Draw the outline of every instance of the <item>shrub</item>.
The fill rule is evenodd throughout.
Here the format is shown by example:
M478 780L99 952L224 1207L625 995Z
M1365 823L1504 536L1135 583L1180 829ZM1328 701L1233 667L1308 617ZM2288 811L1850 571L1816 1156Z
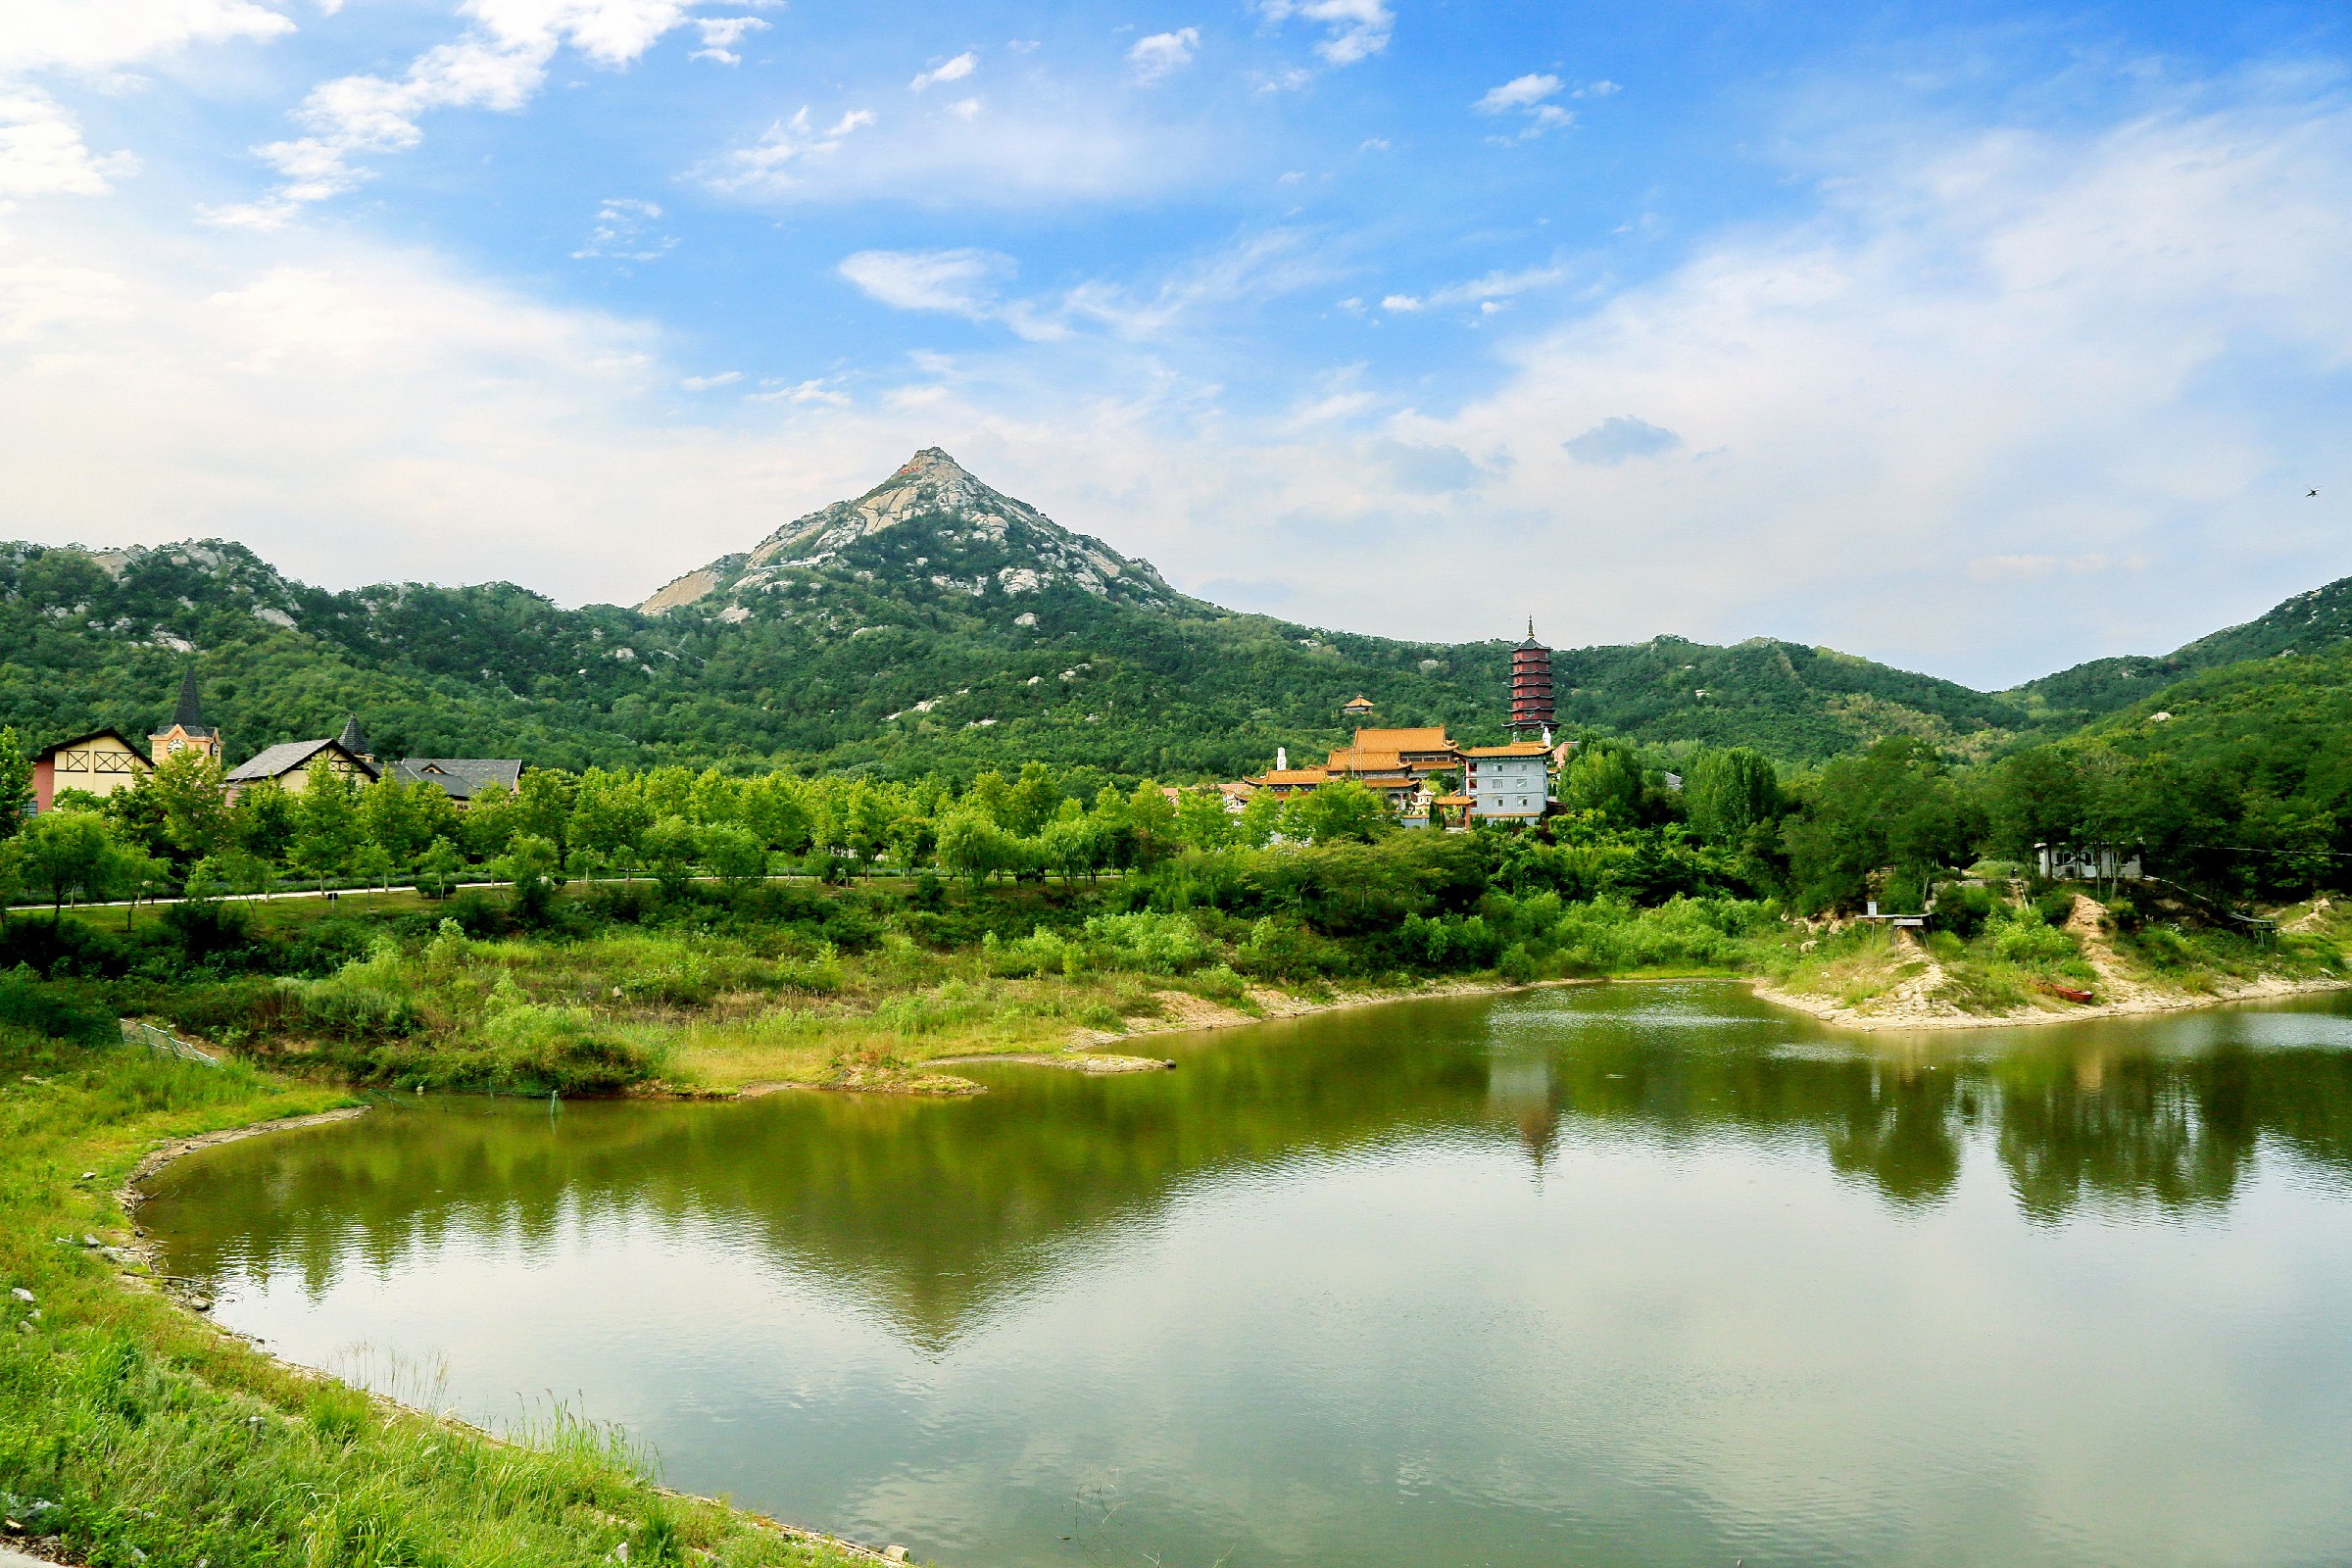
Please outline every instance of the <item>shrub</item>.
M2043 922L2053 927L2064 925L2072 915L2076 895L2070 891L2062 888L2054 888L2036 895L2032 901L2031 907Z
M28 1030L48 1038L94 1046L110 1043L120 1037L115 1012L95 987L77 983L42 982L29 966L22 965L0 974L0 1024Z
M2021 963L2053 963L2076 957L2079 952L2075 939L2062 929L2048 923L2036 905L1999 922L1994 929L1994 947L2002 958Z
M1103 966L1158 975L1174 975L1201 965L1211 955L1210 947L1187 914L1147 911L1089 917L1083 932L1092 957Z
M1953 883L1939 890L1936 897L1935 913L1938 926L1963 940L1971 939L1980 934L2001 905L1987 888Z

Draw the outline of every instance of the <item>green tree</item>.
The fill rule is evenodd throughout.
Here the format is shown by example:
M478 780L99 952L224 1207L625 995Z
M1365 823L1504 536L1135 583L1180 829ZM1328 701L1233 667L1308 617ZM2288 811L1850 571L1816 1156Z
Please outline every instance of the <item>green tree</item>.
M630 775L592 767L581 776L575 794L568 827L572 844L612 863L624 863L633 856L651 820L641 781Z
M519 828L519 819L514 794L502 785L494 783L475 791L464 815L464 836L466 849L475 860L489 861L502 855Z
M1385 804L1378 793L1354 780L1342 778L1290 798L1284 805L1282 833L1285 838L1317 845L1346 841L1368 842L1375 837L1386 818Z
M14 835L32 814L34 801L32 785L33 765L15 727L0 727L0 839Z
M201 751L185 750L169 756L150 775L146 784L154 792L168 842L184 856L198 860L212 856L233 843L235 826L220 767L215 758Z
M1212 787L1197 786L1182 792L1177 804L1175 829L1177 840L1188 848L1206 851L1229 847L1240 840L1240 824L1235 814L1227 810L1224 795Z
M567 829L577 782L568 772L547 768L531 768L522 773L514 800L515 831L544 839L561 850L567 843Z
M517 834L492 867L495 875L512 884L512 908L527 923L536 924L544 921L552 904L555 877L561 865L561 857L554 842L534 834Z
M743 887L763 879L766 871L766 849L749 828L730 822L717 822L697 830L696 841L701 861L711 874L732 887Z
M445 899L464 873L466 862L463 854L449 837L439 837L416 861L416 886L419 892L436 899Z
M352 859L352 870L366 883L376 885L388 893L398 866L393 856L381 843L370 840L362 842Z
M693 827L683 816L672 814L656 821L643 835L641 850L645 863L655 876L665 896L674 899L682 894L691 881L698 851Z
M291 865L313 878L323 893L327 880L345 871L360 846L362 835L356 790L348 776L336 770L323 756L310 764L303 790L295 797L295 832L290 854Z
M1784 806L1777 771L1770 760L1750 748L1737 747L1703 752L1690 766L1683 793L1691 830L1704 842L1732 850L1743 845L1752 829L1776 819Z
M105 817L92 810L53 809L35 816L5 846L16 885L51 898L54 923L60 918L66 898L77 891L89 898L103 898L128 866L128 859Z
M288 864L297 828L294 795L274 780L263 780L240 788L230 810L232 838L237 847L269 865Z

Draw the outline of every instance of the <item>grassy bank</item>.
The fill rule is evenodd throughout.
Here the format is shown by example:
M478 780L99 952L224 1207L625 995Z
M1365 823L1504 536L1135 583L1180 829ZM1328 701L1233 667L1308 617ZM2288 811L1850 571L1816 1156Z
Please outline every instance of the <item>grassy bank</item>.
M349 1098L331 1090L290 1084L238 1064L211 1069L125 1047L52 1040L0 1028L0 1513L24 1528L5 1538L113 1568L171 1568L272 1562L318 1568L599 1562L627 1543L629 1564L848 1562L844 1554L799 1543L714 1504L668 1495L652 1485L645 1460L610 1433L554 1421L513 1445L374 1401L341 1385L302 1375L215 1330L81 1241L129 1242L114 1193L144 1154L172 1139L320 1110Z
M1718 976L1761 979L1794 1003L1842 1021L1940 1021L2069 1016L2083 994L2149 1004L2224 997L2252 983L2320 982L2343 973L2347 923L2322 910L2262 944L2167 907L2100 909L2068 889L1948 886L1934 933L1898 942L1881 925L1806 925L1768 901L1721 896L1576 897L1485 859L1492 846L1420 834L1385 845L1179 859L1153 876L1102 884L945 885L927 878L821 887L804 880L574 885L536 902L471 893L439 904L411 894L15 919L0 936L0 1019L42 1029L102 1028L116 1015L142 1016L288 1075L342 1084L533 1093L726 1092L758 1084L955 1089L927 1066L938 1057L1059 1052L1140 1031L1290 1012L1326 1001L1558 978Z

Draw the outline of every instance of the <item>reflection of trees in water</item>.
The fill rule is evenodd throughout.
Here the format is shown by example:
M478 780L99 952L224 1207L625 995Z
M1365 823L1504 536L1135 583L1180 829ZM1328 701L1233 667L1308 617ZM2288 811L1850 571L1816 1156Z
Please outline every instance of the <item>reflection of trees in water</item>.
M1160 1215L1185 1190L1250 1172L1446 1137L1520 1141L1540 1165L1562 1140L1719 1141L1825 1155L1833 1169L1904 1206L1935 1204L1952 1192L1971 1140L1990 1142L2027 1214L2054 1219L2092 1198L2180 1207L2228 1200L2266 1137L2332 1172L2352 1172L2352 1051L2212 1048L2179 1054L2097 1042L2030 1044L2000 1056L1925 1062L1868 1054L1785 1054L1790 1026L1768 1016L1698 1030L1657 1013L1578 1015L1560 1025L1455 1004L1304 1019L1189 1058L1179 1072L1107 1080L1030 1070L979 1100L946 1102L805 1093L744 1105L579 1104L556 1112L505 1102L399 1108L314 1134L229 1145L172 1168L150 1212L183 1272L294 1270L317 1292L347 1267L389 1271L405 1253L458 1240L545 1254L579 1221L719 1228L805 1278L822 1279L887 1315L915 1343L939 1346L993 1308Z

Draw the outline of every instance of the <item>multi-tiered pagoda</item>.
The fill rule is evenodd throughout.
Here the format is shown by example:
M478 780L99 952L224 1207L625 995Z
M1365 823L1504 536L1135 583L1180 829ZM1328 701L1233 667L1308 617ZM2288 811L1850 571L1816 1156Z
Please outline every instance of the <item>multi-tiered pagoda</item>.
M1516 734L1533 735L1547 732L1555 723L1549 648L1534 639L1531 616L1527 639L1512 650L1511 694L1509 728Z

